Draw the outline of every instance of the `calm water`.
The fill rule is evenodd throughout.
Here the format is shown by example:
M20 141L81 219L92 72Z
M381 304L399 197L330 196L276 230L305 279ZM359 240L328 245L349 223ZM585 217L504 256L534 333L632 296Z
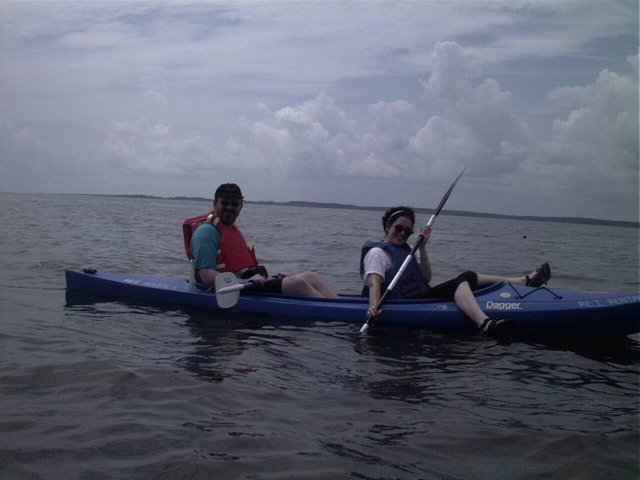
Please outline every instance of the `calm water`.
M357 333L359 326L306 320L282 322L247 317L239 318L154 305L65 295L63 268L91 266L104 270L188 275L181 239L181 219L207 211L207 202L75 196L1 194L0 264L0 474L1 478L120 479L342 479L563 479L638 478L640 337L530 341L501 346L478 335L445 336L417 330L375 330L363 338ZM521 274L548 260L553 268L552 286L584 290L638 290L638 229L440 216L429 247L438 282L465 268L487 273ZM269 269L290 272L318 268L338 291L354 293L361 289L356 269L361 241L380 237L380 212L270 206L248 204L239 222Z

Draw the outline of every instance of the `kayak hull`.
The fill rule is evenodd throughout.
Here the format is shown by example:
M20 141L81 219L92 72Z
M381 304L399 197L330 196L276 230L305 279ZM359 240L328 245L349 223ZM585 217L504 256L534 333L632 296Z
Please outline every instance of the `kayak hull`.
M598 334L609 335L627 335L640 332L640 294L635 292L580 292L519 286L503 283L497 283L475 292L479 305L492 318L502 318L513 320L512 333L539 335L564 334L577 336ZM366 298L355 295L341 295L339 299L316 299L279 295L255 293L245 290L232 308L223 310L217 305L215 293L202 285L192 285L185 278L167 276L88 271L69 269L65 271L67 289L114 297L129 298L194 307L201 309L259 315L290 317L294 319L326 319L362 324L368 303ZM384 312L374 323L381 326L411 326L437 331L463 332L478 330L473 322L460 311L452 300L389 300L383 307Z

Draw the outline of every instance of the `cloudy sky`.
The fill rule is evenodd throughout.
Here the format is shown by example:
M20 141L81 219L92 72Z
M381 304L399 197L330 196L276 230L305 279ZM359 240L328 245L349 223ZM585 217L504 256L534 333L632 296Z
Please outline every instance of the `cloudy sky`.
M397 203L433 208L458 172L468 167L446 208L517 215L572 216L638 221L638 1L612 1L427 1L294 2L14 2L0 1L0 191L22 192L143 194L210 197L220 182L239 182L248 200L300 200L386 206Z

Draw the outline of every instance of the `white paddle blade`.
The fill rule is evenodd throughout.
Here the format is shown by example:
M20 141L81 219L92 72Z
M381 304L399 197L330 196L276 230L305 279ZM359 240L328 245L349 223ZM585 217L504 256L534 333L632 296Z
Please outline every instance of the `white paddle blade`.
M234 306L237 302L239 298L239 293L243 286L232 272L225 272L216 276L215 281L216 299L217 303L220 308L229 308Z

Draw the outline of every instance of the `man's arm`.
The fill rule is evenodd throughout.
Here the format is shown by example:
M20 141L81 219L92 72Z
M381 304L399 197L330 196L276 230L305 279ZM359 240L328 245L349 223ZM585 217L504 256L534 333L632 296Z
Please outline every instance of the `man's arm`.
M214 286L215 284L215 279L221 272L218 271L212 268L204 268L196 271L200 282L207 285Z
M210 225L201 225L195 232L191 240L191 250L194 257L194 268L199 282L208 285L215 285L215 277L222 272L215 269L217 252L219 247L220 237L219 233L215 227Z

